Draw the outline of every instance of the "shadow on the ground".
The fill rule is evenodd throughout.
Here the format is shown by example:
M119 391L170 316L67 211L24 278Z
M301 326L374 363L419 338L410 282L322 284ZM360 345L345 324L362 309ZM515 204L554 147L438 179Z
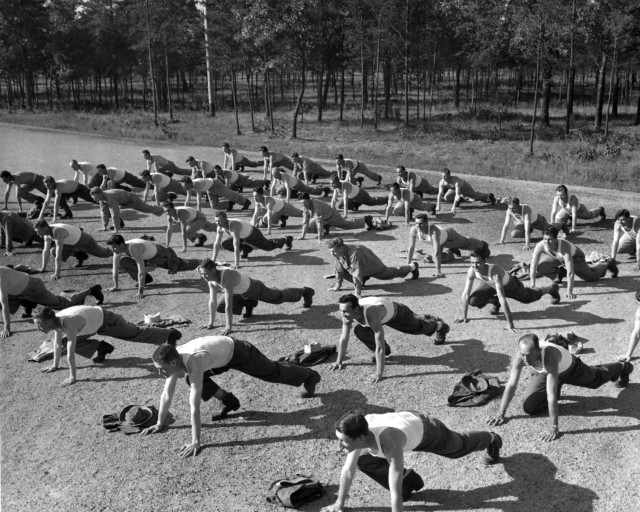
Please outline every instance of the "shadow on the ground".
M570 302L561 302L560 304L552 306L547 306L535 312L517 312L511 311L513 320L525 321L535 317L537 321L541 319L556 320L565 320L565 323L544 325L546 330L570 328L573 325L585 326L590 325L623 323L622 322L626 321L622 318L602 317L592 313L580 311L578 309L590 302L586 300L573 300ZM518 328L522 330L536 329L539 327L518 324Z
M347 389L341 389L325 393L317 392L315 396L321 399L321 404L314 407L284 412L254 411L241 410L229 415L226 420L219 422L203 422L203 427L211 428L266 427L280 426L287 427L305 427L307 431L300 434L245 439L241 441L237 439L221 443L211 443L203 446L203 449L228 446L236 446L239 442L244 446L259 445L315 439L322 439L335 441L336 453L339 449L339 444L335 436L334 423L346 410L355 410L366 411L367 414L393 412L391 408L369 404L365 395L359 391ZM190 425L186 424L175 428L191 429ZM218 407L217 400L213 400L213 406ZM245 436L240 434L240 438Z

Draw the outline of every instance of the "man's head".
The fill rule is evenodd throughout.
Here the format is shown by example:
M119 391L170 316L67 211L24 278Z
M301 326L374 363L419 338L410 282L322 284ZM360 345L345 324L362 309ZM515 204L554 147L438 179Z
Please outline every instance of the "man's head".
M164 343L159 346L153 353L152 358L154 365L160 374L166 378L168 378L175 374L183 371L180 355L176 348L168 344Z
M429 223L428 217L426 213L421 213L416 215L415 214L414 221L415 219L415 224L418 229L424 233L428 233Z
M229 226L229 221L227 215L225 211L218 211L215 215L217 224L222 228L226 230Z
M631 223L631 219L630 212L628 209L621 209L616 212L615 217L618 222L620 222L621 225L625 227L629 227Z
M327 242L327 246L330 250L333 256L337 258L345 253L347 247L344 243L343 239L339 237L331 239Z
M176 216L176 210L173 201L178 197L176 193L171 192L167 194L166 199L163 204L162 207L165 213L170 216Z
M300 202L301 206L307 209L312 209L313 205L312 200L309 194L305 192L301 197L300 195Z
M230 147L229 143L226 142L222 144L222 148L225 153L229 153L230 151Z
M149 151L149 150L144 149L142 152L143 157L145 160L152 161L153 159Z
M559 197L564 198L568 197L568 190L567 188L563 183L556 188L556 195Z
M294 152L291 156L291 158L294 162L298 162L300 160L300 156L298 152Z
M485 267L487 258L490 256L490 250L487 244L483 244L481 247L477 248L471 253L470 258L471 267L475 270L482 271Z
M341 313L343 319L350 321L356 316L358 316L362 311L359 301L357 296L353 294L346 294L341 296L338 300L339 304L339 309Z
M107 169L105 165L103 164L98 164L96 167L97 170L100 175L104 175L103 176L107 174Z
M139 174L141 179L146 183L150 183L152 180L151 172L150 171L145 169L146 170L142 170Z
M407 173L406 168L402 165L398 165L396 168L396 173L398 177L404 178L405 177Z
M110 247L112 251L116 254L122 254L127 252L127 247L124 238L118 234L114 234L106 241L106 245Z
M530 364L537 362L540 358L541 349L540 349L538 336L534 334L525 334L519 339L518 346L519 351L523 359Z
M58 318L55 314L55 311L48 307L38 307L33 314L33 322L37 329L43 333L47 333L59 327L60 326L60 322Z
M557 228L549 224L543 231L543 243L549 248L553 250L557 249L558 241L558 236L559 232Z
M441 177L444 181L449 181L451 177L451 171L447 168L443 168L442 172Z
M272 170L272 174L273 178L279 180L282 178L282 174L286 172L283 168L279 167L277 167Z
M353 411L349 411L336 421L334 425L336 436L339 440L342 448L349 452L366 447L366 439L370 431L366 419L364 415Z
M205 258L199 265L196 270L200 276L207 281L212 281L216 280L217 274L217 266L215 262L209 258Z
M76 171L78 171L82 168L76 159L73 159L69 164L72 169Z
M34 224L34 228L38 235L42 237L51 235L52 233L50 226L46 220L42 219Z
M55 191L57 186L55 179L51 176L48 176L44 178L44 183L47 188L52 191Z
M333 174L331 180L331 187L335 189L340 189L341 187L341 183L339 178L337 175Z
M13 181L14 179L11 173L7 170L2 170L4 171L0 172L0 179L6 183L8 184L9 183Z
M188 176L183 176L180 181L181 181L183 188L188 191L194 189L194 187L192 179Z
M260 154L264 157L268 157L269 155L269 151L267 147L265 146L261 146L259 152L260 150Z
M336 158L337 164L340 165L344 163L344 158L343 154L338 154Z
M188 156L185 161L189 166L193 167L197 166L197 162L195 158L192 156Z
M90 191L90 194L94 200L99 202L101 201L105 201L106 199L106 195L104 191L100 187L96 186L97 187L93 187Z
M519 198L515 197L508 197L507 200L508 209L514 211L515 209L515 211L519 210L520 206L520 202Z
M401 192L401 188L399 184L395 182L390 185L390 191L396 198L400 199Z

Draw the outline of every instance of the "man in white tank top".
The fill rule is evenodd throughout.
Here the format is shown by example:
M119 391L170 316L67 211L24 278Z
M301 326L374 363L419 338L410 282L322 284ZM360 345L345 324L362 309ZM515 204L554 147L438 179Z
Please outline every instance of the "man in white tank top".
M180 258L173 249L144 238L138 238L125 241L121 235L112 235L105 243L111 247L113 258L112 274L114 287L107 291L119 291L118 280L119 272L121 266L133 281L137 281L138 290L134 297L137 301L143 298L145 285L153 282L153 278L149 272L149 266L166 269L170 275L180 272L196 270L201 260Z
M155 204L159 205L166 200L169 193L172 193L177 195L186 196L187 192L180 182L174 179L172 173L165 174L163 173L151 173L145 170L140 173L141 180L145 182L145 189L143 193L143 201L147 202L149 190L153 186L154 194Z
M510 234L512 238L525 238L524 250L530 250L531 236L531 231L536 230L543 231L549 224L545 217L538 213L534 212L531 206L524 204L521 205L518 197L508 197L507 202L508 207L505 217L500 240L497 244L503 244L505 240L508 229L513 224L512 230Z
M260 146L260 153L263 159L263 179L268 179L268 177L272 175L273 170L278 167L283 167L291 171L294 171L294 164L292 160L284 155L276 152L270 152L266 146Z
M13 174L6 170L0 171L0 179L6 184L6 188L4 196L4 205L3 209L7 209L11 189L15 184L16 188L16 192L15 196L19 211L23 212L22 204L22 200L33 203L44 198L31 193L34 189L46 195L48 190L44 184L44 176L30 172L19 172Z
M73 215L66 201L73 198L75 203L79 197L87 202L96 204L96 202L90 193L90 189L84 185L73 180L56 180L51 175L44 178L44 183L47 188L47 193L38 220L42 219L51 199L54 199L52 222L56 222L58 218L58 214L60 206L65 211L65 215L60 218L62 219L72 218Z
M559 185L556 190L556 195L553 200L550 221L553 223L558 223L563 227L570 223L571 225L569 232L574 233L576 229L576 225L577 219L589 220L599 216L602 222L606 219L606 214L603 206L590 210L583 204L579 200L575 195L569 195L566 185Z
M389 217L392 213L396 216L404 216L405 220L405 226L409 226L415 210L428 212L435 216L436 212L436 204L428 201L423 201L419 195L407 189L403 188L397 183L390 184L390 191L387 200L387 206L385 212L385 220L389 222Z
M240 254L242 251L242 258L247 260L249 254L255 248L267 251L272 251L276 249L292 250L293 236L280 237L274 240L266 239L260 230L246 221L238 219L228 219L226 212L219 210L216 214L216 221L218 226L216 239L213 246L212 260L215 262L218 254L221 248L234 253L235 264L232 268L236 269L240 267ZM231 238L223 241L225 234L229 234Z
M552 304L558 304L560 300L557 283L546 287L525 287L521 281L497 265L485 262L491 253L488 247L481 247L472 253L470 259L470 266L462 296L462 317L455 320L455 323L468 323L468 309L469 305L476 308L481 309L490 304L492 305L490 314L498 316L502 306L509 331L518 332L513 323L509 305L506 299L511 298L523 304L533 303L539 300L546 294L550 295ZM481 283L472 293L473 287L476 279Z
M466 180L452 175L450 169L444 168L441 177L438 187L439 188L436 207L437 211L441 211L441 201L448 201L452 202L451 214L455 214L457 208L462 200L480 201L494 205L497 201L493 193L488 193L476 192Z
M424 194L435 195L438 193L438 188L430 185L425 177L420 175L414 171L407 171L403 165L398 165L396 168L396 173L397 177L396 181L402 188L406 188L411 191L418 194L421 198Z
M361 161L350 159L345 159L342 154L338 154L336 158L336 168L342 179L353 183L358 173L362 174L376 183L376 185L380 186L382 182L382 176L376 172L372 171Z
M239 170L239 168L249 167L254 168L258 167L263 164L259 162L253 161L241 154L234 148L230 148L229 144L225 142L222 146L224 157L222 167L224 169Z
M285 201L284 197L281 194L276 197L268 197L264 195L264 190L262 187L254 188L253 194L254 200L254 213L251 221L254 226L259 227L267 227L267 234L271 236L272 224L281 222L280 228L284 228L289 217L296 217L301 218L303 215L302 211L290 203Z
M611 258L615 260L618 254L629 254L635 257L638 271L640 268L640 219L636 216L631 216L629 210L625 209L621 209L615 213L616 220L613 231L613 239L611 249Z
M60 277L62 262L66 262L69 257L73 255L78 261L74 267L81 267L90 255L100 258L109 258L113 255L108 248L100 246L91 236L76 226L60 223L48 224L46 220L41 220L36 223L35 228L38 234L44 238L44 248L42 254L42 265L38 272L45 272L50 255L55 253L54 266L54 273L50 278L55 280ZM52 244L56 245L52 251Z
M328 178L332 176L333 172L324 168L318 163L308 157L301 157L298 152L293 153L291 158L294 164L294 168L292 174L298 178L303 174L305 182L308 186L309 182L315 185L317 178Z
M634 321L634 326L630 336L629 342L627 350L625 354L619 358L619 361L624 362L629 362L637 346L640 341L640 306L635 310ZM635 293L636 300L640 302L640 290Z
M565 239L558 240L558 229L551 224L543 231L543 239L534 248L530 269L530 276L531 286L535 286L537 275L553 279L556 283L560 283L566 275L567 283L566 297L572 299L577 297L573 292L574 280L576 275L585 281L595 281L605 276L608 269L611 273L611 277L615 278L618 274L618 268L614 259L607 258L594 264L588 264L585 259L585 254L580 248Z
M0 211L0 249L5 249L4 256L11 257L13 254L13 242L25 243L25 247L30 247L34 242L39 243L43 241L37 233L30 221L20 215L16 212L12 212Z
M360 188L348 181L340 181L339 176L334 176L331 181L331 185L333 192L331 203L331 207L338 210L342 209L344 218L347 219L349 210L357 211L362 205L371 206L382 206L387 204L388 198L383 196L373 197L366 192L363 188Z
M191 169L181 169L173 162L158 154L152 154L146 149L142 151L143 157L147 163L147 169L151 172L159 172L164 173L168 171L178 175L189 176L191 175Z
M555 440L560 434L558 421L559 417L558 401L562 385L567 384L592 389L596 389L608 382L615 382L617 387L626 387L629 382L629 376L634 366L628 362L618 362L590 367L561 346L539 340L535 334L526 334L519 339L518 350L513 358L509 379L504 391L498 414L486 421L491 425L501 425L506 422L505 415L509 405L515 393L523 367L528 366L534 375L528 382L523 401L523 409L526 414L534 415L548 411L551 422L550 430L541 436L542 440L548 442Z
M25 312L21 318L31 318L33 309L38 305L42 305L58 310L77 305L84 304L85 299L90 295L94 296L98 304L102 304L104 299L101 285L95 285L81 292L73 294L67 293L54 294L47 289L41 280L8 266L0 266L0 309L4 326L0 331L0 338L11 336L10 316L18 311L22 305Z
M130 191L134 188L139 189L145 188L146 184L145 182L136 176L124 170L111 167L107 168L104 164L97 165L98 172L102 177L102 182L99 186L103 189L112 188L110 189L121 188ZM123 186L128 184L128 187Z
M342 447L348 454L341 473L337 499L335 503L321 509L321 512L342 512L357 469L361 471L382 486L390 491L391 511L403 511L403 501L407 500L413 492L420 490L424 484L423 480L414 470L404 468L404 454L410 452L432 453L451 459L461 458L475 451L487 450L483 463L487 465L499 462L502 439L497 433L485 431L474 431L459 433L452 430L439 420L414 411L401 411L382 414L371 414L365 415L351 411L341 417L334 425L336 435Z
M136 193L119 189L103 190L98 187L94 187L91 191L92 197L98 202L101 209L101 214L103 226L102 231L108 231L109 221L113 217L113 231L118 234L120 228L124 228L124 223L121 218L121 208L128 208L134 209L143 213L149 213L160 217L164 212L163 207L145 203Z
M361 299L352 294L347 294L339 297L339 310L342 317L342 329L338 347L338 354L337 359L331 369L335 371L343 368L352 326L356 337L370 350L374 352L374 360L376 367L376 372L372 378L373 383L381 381L383 377L385 357L391 354L391 350L385 339L384 325L405 334L430 336L435 334L434 345L444 344L450 327L439 318L426 314L418 317L411 309L404 305L381 297L369 297Z
M154 351L152 359L159 373L166 378L163 392L161 396L157 424L144 430L143 435L157 433L164 429L169 409L179 377L185 376L190 388L190 399L192 426L192 442L183 446L180 453L182 457L196 456L201 446L201 425L200 400L207 401L214 397L222 401L223 406L219 413L212 415L212 421L223 419L231 412L240 408L240 402L233 394L225 391L216 384L213 377L233 369L266 382L283 384L296 387L303 386L302 398L314 397L316 386L321 380L320 374L314 370L300 366L270 360L256 347L248 342L224 336L207 336L194 339L178 347L163 344Z
M80 176L82 176L82 181L83 185L89 188L100 185L102 181L102 176L99 175L97 167L93 164L88 162L79 162L74 159L70 163L71 168L74 172L74 180L80 183Z
M179 331L173 328L169 329L149 326L138 326L126 320L121 316L109 310L96 306L86 306L80 305L70 307L57 312L48 307L39 308L34 314L33 321L37 329L45 334L54 330L54 357L52 366L41 370L46 373L54 372L58 369L62 348L62 343L66 338L67 356L70 373L70 377L63 382L63 387L76 382L76 366L75 357L77 344L79 340L78 353L88 358L97 352L94 362L99 363L104 362L107 355L113 352L114 348L111 344L89 338L94 335L98 335L111 337L132 342L158 345L164 343L175 345L182 335Z
M260 301L272 304L279 304L304 300L303 307L308 308L312 306L312 301L315 291L309 287L294 287L278 289L266 286L262 281L252 279L236 270L217 266L211 259L207 258L199 264L197 269L202 278L207 282L209 290L209 299L208 303L209 315L209 323L199 327L203 329L213 329L216 312L225 313L225 327L221 329L220 334L227 335L232 332L233 324L233 315L242 313L243 307L245 310L244 318L251 318L254 308L258 306ZM219 291L224 295L218 300Z
M246 175L234 170L228 170L230 169L223 170L220 166L216 165L214 168L215 175L219 180L223 181L226 186L233 190L237 190L241 192L243 188L251 188L262 187L269 188L270 184L270 180L255 180Z

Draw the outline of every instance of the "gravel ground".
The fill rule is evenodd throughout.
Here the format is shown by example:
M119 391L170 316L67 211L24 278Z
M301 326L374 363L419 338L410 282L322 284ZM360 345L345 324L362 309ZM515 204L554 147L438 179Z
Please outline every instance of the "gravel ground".
M163 382L153 371L151 346L115 341L116 349L101 366L78 357L78 384L65 389L59 385L67 375L66 360L58 373L40 374L43 364L28 363L25 356L45 339L31 324L14 317L14 335L0 343L2 371L2 508L7 511L200 510L233 511L276 510L265 501L265 491L272 480L297 473L312 473L328 486L326 497L302 508L313 512L334 501L343 457L333 433L333 422L346 410L359 409L369 413L411 408L433 415L457 430L485 429L485 420L497 410L498 400L479 408L448 408L445 400L462 373L479 368L504 380L519 335L506 331L504 317L470 308L471 323L453 326L445 345L435 347L429 338L385 332L394 352L381 383L369 383L373 370L365 347L352 338L347 369L332 374L327 365L318 367L323 379L314 398L301 400L296 389L265 383L231 371L217 380L240 399L243 406L226 421L213 423L208 419L218 404L203 404L202 454L187 461L178 456L179 447L190 440L188 387L180 382L172 408L173 422L165 433L145 438L105 432L100 418L132 403L157 405ZM560 404L562 438L550 444L538 440L549 424L545 417L525 417L520 406L526 377L509 411L511 421L496 430L504 437L503 463L485 469L479 453L454 461L427 454L410 454L406 463L424 477L426 487L406 503L406 510L596 511L635 510L640 504L637 487L640 413L637 404L640 388L633 373L630 385L622 391L609 384L597 390L565 389ZM341 332L336 293L326 290L333 283L322 278L333 271L329 250L312 237L295 243L292 252L266 253L257 250L241 269L250 276L278 286L308 285L317 291L312 309L305 309L299 304L270 305L261 303L250 320L235 318L234 336L252 342L273 359L291 353L310 341L335 345ZM585 341L583 360L589 364L611 362L625 351L637 305L632 294L638 286L633 261L622 255L619 278L586 283L576 279L576 298L551 307L548 296L529 306L510 301L516 326L527 333L574 332ZM183 314L194 322L183 330L182 343L203 334L197 327L206 319L206 287L194 272L170 276L158 269L143 301L135 302L133 283L123 275L120 292L107 294L106 306L135 322L145 313ZM445 277L432 278L432 265L423 266L417 281L370 282L364 292L400 301L417 312L438 315L451 323L460 313L460 296L468 263L467 257L443 267ZM497 246L505 209L477 204L463 205L456 217L440 213L434 221L453 226L460 233L489 241L494 255L491 260L508 269L513 262L530 258L519 241ZM470 176L476 190L494 191L498 196L516 195L548 216L556 185ZM366 243L389 265L401 265L409 230L397 219L393 229L383 232L331 231L349 243ZM94 284L111 285L110 264L92 257L81 270L65 265L61 280L46 283L53 290L79 290ZM360 474L353 485L347 504L355 510L376 511L388 509L388 493ZM587 206L603 205L610 214L623 205L635 213L638 194L583 188L571 188ZM572 239L586 251L609 252L613 221L581 223ZM125 210L126 238L149 234L164 241L164 220ZM78 202L72 222L105 241L96 207ZM11 261L37 265L40 249L19 247ZM78 141L79 153L88 155L102 143L100 138L84 137ZM179 163L190 149L173 146L159 152ZM186 257L210 256L211 239L204 248L190 247ZM281 233L297 235L300 229L294 220ZM381 195L384 190L364 182L370 194ZM65 162L57 162L59 176L68 175ZM220 159L218 151L207 148L213 162ZM234 211L234 217L249 218L250 212ZM122 144L123 156L132 151L130 143ZM360 210L357 215L380 212ZM385 169L385 182L393 176Z

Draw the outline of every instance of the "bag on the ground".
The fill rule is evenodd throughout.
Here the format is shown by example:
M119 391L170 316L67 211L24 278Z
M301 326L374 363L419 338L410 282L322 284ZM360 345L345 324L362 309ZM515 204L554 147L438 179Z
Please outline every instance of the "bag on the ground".
M55 344L53 339L48 339L43 341L41 345L35 350L27 354L28 358L28 361L36 362L40 362L48 359L52 359L54 355L54 350ZM66 354L66 344L63 344L61 355Z
M335 345L329 346L321 346L312 352L307 352L303 349L297 351L287 356L280 357L277 361L307 367L315 366L324 362L331 356L336 353L337 349Z
M390 228L391 227L391 223L381 217L376 217L372 219L372 221L374 229L379 230L385 230Z
M453 393L448 398L448 406L469 407L484 405L485 404L501 393L500 383L497 377L483 375L481 370L477 370L465 374L462 378L454 387Z
M558 333L546 335L544 341L560 346L565 349L569 351L572 355L577 355L581 353L583 349L583 344L573 332L569 332L566 336L564 336Z
M266 497L267 501L273 504L289 508L295 508L320 498L324 494L323 485L318 481L304 475L298 474L292 478L286 478L274 481L270 486Z

